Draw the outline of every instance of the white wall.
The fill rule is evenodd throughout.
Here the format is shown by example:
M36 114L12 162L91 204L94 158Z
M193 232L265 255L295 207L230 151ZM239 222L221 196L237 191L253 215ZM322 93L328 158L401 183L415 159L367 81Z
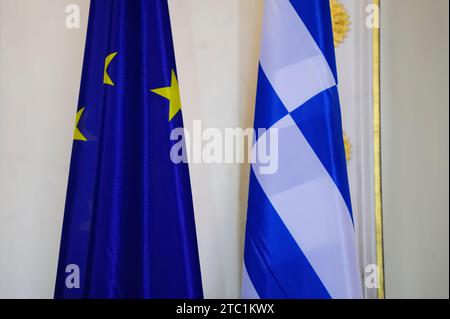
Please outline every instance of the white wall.
M75 111L77 103L89 0L0 0L0 297L52 297L67 179ZM385 0L383 22L383 115L386 271L387 297L430 296L448 296L448 41L448 5L446 0ZM170 0L170 4L186 127L191 128L193 119L202 119L204 126L225 127L246 127L252 124L262 6L262 0ZM235 165L215 166L192 165L191 170L204 288L207 297L238 297L244 221L247 193L248 167ZM79 3L82 13L82 29L66 29L64 7L70 3Z
M52 297L64 206L75 112L77 104L89 0L0 0L0 273L0 297ZM259 0L188 0L170 0L170 5L186 127L191 130L193 120L200 119L205 127L252 127L258 62L259 42L263 2ZM206 297L238 298L240 291L244 221L246 210L249 167L240 165L206 165L191 165L191 175L204 289ZM79 30L65 28L65 6L71 3L81 5L82 25Z
M449 154L449 63L449 0L383 0L382 6L382 133L385 252L386 292L388 298L414 298L449 297Z
M202 120L203 127L214 127L222 130L226 128L252 127L259 55L259 42L262 17L263 0L229 0L225 1L213 0L170 0L174 39L185 123L187 129L192 130L192 120ZM240 294L240 284L243 250L243 236L247 203L249 167L245 165L222 165L192 164L190 168L199 245L200 258L205 296L209 298L238 298Z
M78 97L88 1L35 0L0 0L0 226L0 297L51 297L53 291L59 242L64 205L75 110ZM73 2L83 4L83 28L79 30L69 30L65 28L65 4Z

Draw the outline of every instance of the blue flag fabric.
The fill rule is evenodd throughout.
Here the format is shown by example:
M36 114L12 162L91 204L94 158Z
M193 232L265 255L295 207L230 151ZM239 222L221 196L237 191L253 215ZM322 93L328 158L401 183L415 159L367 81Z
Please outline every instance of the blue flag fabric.
M278 170L272 174L265 174L258 160L252 164L250 183L243 272L242 293L243 298L362 298L362 290L344 150L329 0L265 0L265 8L254 129L268 129L267 134L278 132ZM266 143L266 139L259 136L254 145L255 149Z
M175 164L170 160L170 149L178 141L171 141L170 136L172 130L183 126L176 68L167 0L92 0L91 4L84 62L74 139L55 292L55 298L203 298L188 165L183 163Z

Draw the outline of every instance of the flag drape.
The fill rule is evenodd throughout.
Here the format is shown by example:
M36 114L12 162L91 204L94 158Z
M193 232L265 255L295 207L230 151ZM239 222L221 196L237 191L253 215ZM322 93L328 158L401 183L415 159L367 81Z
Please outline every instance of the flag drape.
M343 142L330 10L329 0L266 0L264 18L254 129L276 130L278 134L278 155L279 169L273 174L263 174L260 163L256 160L251 169L244 261L242 292L243 298L362 298L362 292ZM266 140L259 135L252 147L256 148Z
M170 158L170 149L178 141L171 141L170 136L172 130L183 126L176 68L167 1L127 0L92 0L91 5L80 93L74 138L55 293L55 298L203 298L188 165L184 163L174 164Z

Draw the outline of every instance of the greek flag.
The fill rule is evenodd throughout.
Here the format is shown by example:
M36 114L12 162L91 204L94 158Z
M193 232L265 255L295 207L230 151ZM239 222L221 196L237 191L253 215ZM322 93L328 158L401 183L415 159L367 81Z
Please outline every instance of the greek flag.
M266 142L265 135L276 129L278 136L278 170L273 174L264 174L261 163L252 163L244 258L242 298L363 298L345 158L334 51L329 0L266 0L255 117L255 128L268 128L266 132L255 139L254 148Z

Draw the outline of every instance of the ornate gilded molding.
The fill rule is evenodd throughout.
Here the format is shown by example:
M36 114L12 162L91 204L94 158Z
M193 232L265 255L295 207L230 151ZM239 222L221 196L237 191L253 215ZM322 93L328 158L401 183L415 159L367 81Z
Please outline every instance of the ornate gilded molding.
M379 273L378 274L378 299L385 299L384 264L383 231L382 195L381 172L381 119L380 76L380 28L373 28L373 42L372 46L373 54L373 112L374 146L374 178L375 200L376 242L377 261ZM373 0L373 4L380 7L380 0ZM380 18L378 15L376 19Z
M334 44L337 48L345 39L350 29L351 22L350 21L350 17L347 10L342 3L337 0L330 0L330 4L331 10L332 20L334 39Z
M352 149L353 147L350 140L349 136L344 132L344 136L343 134L344 139L345 153L347 162L351 160L352 156Z

